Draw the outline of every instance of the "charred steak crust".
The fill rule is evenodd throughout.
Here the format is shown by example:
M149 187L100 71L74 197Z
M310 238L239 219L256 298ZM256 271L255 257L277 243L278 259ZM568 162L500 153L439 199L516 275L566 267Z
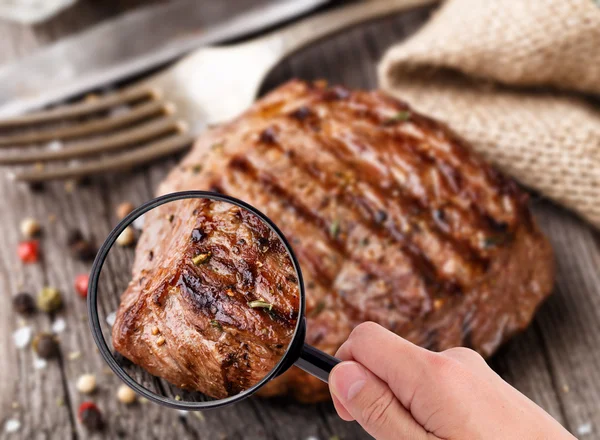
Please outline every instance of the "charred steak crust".
M280 227L291 242L304 273L307 298L307 342L333 354L359 322L371 320L422 346L437 351L464 344L489 357L503 341L527 326L540 302L550 293L553 282L553 262L551 248L535 224L527 207L527 196L517 185L470 152L467 145L441 124L411 110L408 106L379 92L352 91L318 82L291 81L264 97L239 118L201 135L191 152L160 186L159 193L193 189L211 189L240 198L262 210ZM290 393L304 402L329 399L326 385L294 368L262 389L263 396Z
M145 228L138 244L132 282L123 294L113 331L113 344L119 352L151 373L183 388L200 391L216 399L237 394L255 385L279 362L291 341L297 322L300 296L294 268L286 249L273 231L260 219L248 211L228 203L197 199L186 199L168 203L146 214ZM270 307L252 307L255 301L261 301Z

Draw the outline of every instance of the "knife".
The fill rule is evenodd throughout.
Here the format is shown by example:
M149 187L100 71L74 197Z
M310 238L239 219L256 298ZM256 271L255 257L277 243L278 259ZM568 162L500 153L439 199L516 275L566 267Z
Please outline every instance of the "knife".
M200 46L236 39L265 29L276 24L295 18L325 4L328 0L258 0L214 1L180 0L175 2L147 7L128 13L74 36L66 38L19 61L0 67L0 117L8 117L65 100L92 90L101 89L161 66Z

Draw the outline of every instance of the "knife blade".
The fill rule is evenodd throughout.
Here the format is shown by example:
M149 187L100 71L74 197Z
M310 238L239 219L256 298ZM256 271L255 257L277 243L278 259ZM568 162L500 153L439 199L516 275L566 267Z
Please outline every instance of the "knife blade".
M120 82L165 64L198 47L243 37L304 14L328 2L329 0L240 0L233 2L219 1L180 0L172 3L147 7L128 13L76 35L62 40L16 62L0 67L0 117L6 117L32 110Z

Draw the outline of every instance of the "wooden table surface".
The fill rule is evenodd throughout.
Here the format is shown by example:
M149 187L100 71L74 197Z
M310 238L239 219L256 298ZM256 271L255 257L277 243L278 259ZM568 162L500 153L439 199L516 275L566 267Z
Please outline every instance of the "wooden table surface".
M72 283L76 274L89 271L90 267L67 256L65 241L68 229L78 228L100 243L116 223L115 206L124 200L139 204L150 199L158 183L176 162L174 158L137 172L100 178L71 192L61 183L49 184L42 193L32 193L27 188L9 182L4 171L0 171L0 227L2 242L0 251L0 439L134 438L139 439L165 438L240 439L351 439L368 437L356 424L343 422L336 415L331 404L301 405L285 399L268 400L250 399L234 406L201 414L182 414L149 403L126 407L116 400L117 378L108 372L94 345L87 324L85 302L74 293ZM543 305L529 329L504 346L490 362L499 374L545 409L580 438L600 438L600 234L570 213L533 194L531 206L555 248L558 274L554 295ZM353 87L376 87L375 63L388 46L412 33L427 18L430 11L421 9L354 28L302 51L284 62L270 75L263 88L263 92L292 77L308 79L323 78ZM76 6L45 24L32 27L0 22L0 63L25 55L35 48L130 8L146 3L142 0L97 1L81 0ZM66 307L58 316L50 317L39 314L26 322L37 331L49 330L54 320L64 318L68 329L60 335L61 357L43 369L34 369L32 351L16 349L11 334L22 324L11 308L11 295L23 290L35 293L44 285L55 286L63 292ZM42 263L24 266L18 261L15 250L19 239L19 221L28 215L39 219L44 227ZM103 411L107 426L103 434L90 435L77 420L77 408L82 401L92 399ZM100 387L92 397L85 397L76 390L75 382L82 373L95 373ZM4 423L17 418L22 426L17 433L5 434ZM82 352L80 359L70 360L69 353Z

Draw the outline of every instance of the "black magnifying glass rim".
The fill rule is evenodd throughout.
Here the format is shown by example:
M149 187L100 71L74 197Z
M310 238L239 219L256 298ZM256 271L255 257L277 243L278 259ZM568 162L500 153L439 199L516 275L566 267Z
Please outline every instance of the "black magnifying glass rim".
M293 351L298 333L303 326L305 307L305 294L303 278L299 264L290 244L278 227L262 212L243 201L230 196L208 191L184 191L172 193L158 197L145 203L128 214L111 232L97 253L91 270L87 301L89 322L93 338L102 356L114 373L131 388L137 393L156 403L179 410L205 410L221 407L238 401L250 396L279 373ZM162 396L149 390L130 377L118 363L108 346L102 332L98 315L97 292L98 283L101 270L110 250L121 233L137 218L154 208L167 203L188 198L201 198L230 203L244 209L248 210L266 223L284 244L295 270L300 292L299 311L294 334L285 352L275 367L258 383L252 387L236 395L212 401L198 402L184 402Z

